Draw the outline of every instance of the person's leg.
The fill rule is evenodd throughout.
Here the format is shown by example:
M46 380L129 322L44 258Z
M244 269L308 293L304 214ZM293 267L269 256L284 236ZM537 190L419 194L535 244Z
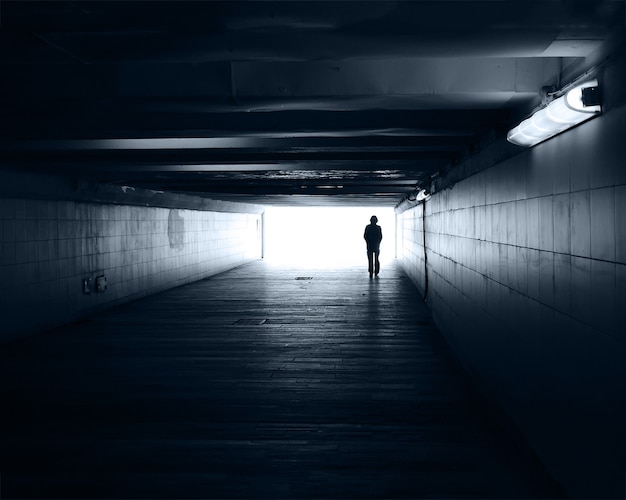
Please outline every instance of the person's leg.
M378 275L380 270L379 253L380 253L378 249L377 251L374 252L375 256L375 275Z
M368 270L371 278L374 270L374 252L368 249L367 251L368 261Z

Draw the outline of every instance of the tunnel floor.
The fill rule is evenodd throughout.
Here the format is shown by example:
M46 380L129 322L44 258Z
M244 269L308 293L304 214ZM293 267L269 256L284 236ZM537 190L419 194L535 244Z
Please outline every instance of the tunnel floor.
M3 423L0 433L0 498L553 498L561 495L525 447L507 431L506 423L482 403L460 371L410 280L395 263L383 269L379 279L370 280L365 267L323 270L275 268L260 260L223 274L112 309L76 324L0 347L0 371Z

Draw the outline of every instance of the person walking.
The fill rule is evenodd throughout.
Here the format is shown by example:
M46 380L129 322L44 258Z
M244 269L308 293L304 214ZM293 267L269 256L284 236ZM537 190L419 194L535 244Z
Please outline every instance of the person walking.
M367 244L368 268L370 278L372 278L374 274L378 276L380 269L379 255L380 253L380 244L383 236L381 227L377 225L378 219L374 214L370 219L370 224L365 227L364 238Z

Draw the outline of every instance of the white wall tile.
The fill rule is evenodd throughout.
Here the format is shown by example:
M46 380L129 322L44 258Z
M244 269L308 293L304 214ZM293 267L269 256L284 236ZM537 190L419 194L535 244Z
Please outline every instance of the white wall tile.
M517 246L524 247L528 247L529 218L528 211L528 202L525 200L520 200L515 203L515 225L516 237L515 241Z
M597 189L590 191L591 219L591 236L590 240L591 248L591 258L609 261L615 261L616 253L616 233L615 188L611 187L609 188Z
M553 201L553 223L554 227L553 231L554 237L554 251L556 252L569 254L571 247L571 236L570 201L570 194L562 194L554 196Z
M539 298L542 303L550 307L554 307L554 253L548 252L540 251L539 258Z
M564 252L559 246L559 251L569 254L585 257L591 257L591 208L589 191L571 193L570 198L570 220L571 228L567 228L571 239L571 251Z
M571 256L567 254L554 254L554 287L555 291L554 306L558 311L566 315L571 315Z
M593 324L601 330L614 335L618 334L615 328L619 326L616 321L616 265L614 262L606 262L593 259L591 262L591 287L590 302ZM623 329L623 325L619 325L620 332Z
M553 196L539 197L539 249L545 251L554 251L554 211Z
M510 245L517 245L517 234L516 230L517 226L516 217L517 217L516 210L516 202L513 201L506 203L505 202L504 207L505 211L503 212L504 220L506 227L506 239L504 242Z
M540 295L540 258L541 252L533 249L528 249L528 263L527 294L531 300L539 301Z
M528 248L520 247L516 247L517 256L516 257L516 266L517 284L517 288L521 294L528 296L528 276L529 258L529 254L530 250Z
M539 198L531 198L527 200L526 208L527 210L527 245L529 248L538 249L539 247Z
M591 285L591 260L586 258L571 256L571 309L572 317L586 324L592 324L593 318L590 301L592 292Z

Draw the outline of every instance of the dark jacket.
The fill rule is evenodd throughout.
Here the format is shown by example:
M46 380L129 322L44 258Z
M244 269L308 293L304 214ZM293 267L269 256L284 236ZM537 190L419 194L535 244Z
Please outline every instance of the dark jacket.
M381 227L373 223L365 227L364 237L367 243L367 251L378 251L382 237L382 231Z

